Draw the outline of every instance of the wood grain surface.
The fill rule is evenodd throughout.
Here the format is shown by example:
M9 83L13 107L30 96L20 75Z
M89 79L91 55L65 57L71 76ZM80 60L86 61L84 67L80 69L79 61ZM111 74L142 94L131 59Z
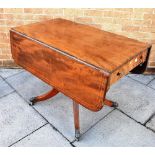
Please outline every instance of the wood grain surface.
M110 73L123 64L130 60L136 55L150 47L148 44L140 42L136 40L132 39L112 33L100 30L96 28L85 25L80 24L67 20L58 18L60 19L56 19L43 22L26 25L15 28L13 29L15 30L44 43L59 49L77 58L104 70Z
M11 29L10 34L12 55L16 63L24 68L56 89L88 109L94 111L100 110L103 106L106 93L111 85L127 74L136 67L148 60L148 55L151 45L108 32L104 31L88 26L62 19L55 19L48 21L26 25Z
M11 49L14 60L18 64L38 77L47 83L51 85L61 92L68 96L78 103L91 110L96 111L100 110L103 106L103 100L105 96L107 84L108 75L101 71L85 65L51 49L46 47L20 35L14 32L10 32L11 44Z

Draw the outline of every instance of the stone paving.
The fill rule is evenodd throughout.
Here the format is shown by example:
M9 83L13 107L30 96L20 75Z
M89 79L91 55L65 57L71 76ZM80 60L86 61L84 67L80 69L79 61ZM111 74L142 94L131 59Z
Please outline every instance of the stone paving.
M46 147L53 146L66 147L81 146L79 147L88 146L138 146L136 147L145 146L155 146L155 75L138 75L130 74L123 78L111 87L107 94L107 98L119 103L119 107L115 109L105 106L100 112L92 112L80 106L80 117L81 133L82 135L79 142L74 140L74 130L72 106L72 100L61 93L51 99L38 103L32 107L29 104L29 98L46 92L51 89L51 87L23 69L0 69L0 146L20 147L25 146L33 147L38 146Z

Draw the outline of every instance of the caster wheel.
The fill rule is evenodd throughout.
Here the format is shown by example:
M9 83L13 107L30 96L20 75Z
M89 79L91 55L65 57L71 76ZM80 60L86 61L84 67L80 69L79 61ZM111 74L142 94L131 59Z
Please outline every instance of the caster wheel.
M29 105L32 106L35 104L31 102L30 101Z
M78 141L79 141L79 137L75 137L75 140Z
M32 106L37 102L35 97L33 97L28 101L30 101L29 105Z
M118 108L118 103L114 102L113 103L112 107L116 108L117 106Z
M79 141L80 137L80 131L79 130L75 130L75 140L78 141Z

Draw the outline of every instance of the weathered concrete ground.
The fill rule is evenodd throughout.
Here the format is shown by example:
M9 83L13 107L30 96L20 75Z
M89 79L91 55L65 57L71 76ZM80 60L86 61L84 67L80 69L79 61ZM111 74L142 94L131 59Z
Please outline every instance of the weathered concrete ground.
M155 75L128 75L112 86L107 95L108 98L119 103L119 107L115 109L105 106L100 112L92 112L80 106L80 111L81 131L82 135L79 142L74 141L74 127L73 123L72 100L62 94L59 94L53 98L43 102L38 103L32 107L28 104L31 97L41 94L51 89L51 87L24 70L18 69L0 69L0 146L64 146L68 147L77 146L155 146Z

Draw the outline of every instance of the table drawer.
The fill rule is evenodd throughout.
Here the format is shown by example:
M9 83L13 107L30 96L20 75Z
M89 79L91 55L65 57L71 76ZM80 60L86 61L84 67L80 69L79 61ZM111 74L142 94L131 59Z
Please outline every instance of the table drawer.
M129 61L120 67L111 74L110 79L109 86L111 85L121 78L127 74L133 69L137 66L143 63L144 63L144 62L146 59L147 54L147 50L144 51L140 53L140 54Z

